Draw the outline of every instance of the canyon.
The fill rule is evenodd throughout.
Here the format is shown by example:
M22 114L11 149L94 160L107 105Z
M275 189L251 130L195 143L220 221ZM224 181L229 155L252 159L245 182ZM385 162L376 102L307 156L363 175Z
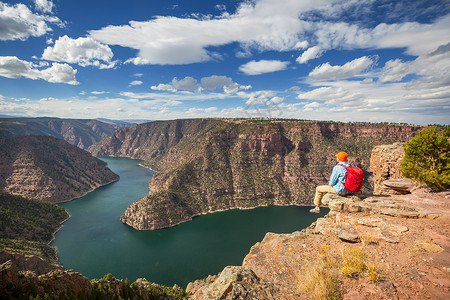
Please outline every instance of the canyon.
M371 151L375 145L406 141L425 126L396 124L348 123L294 120L240 119L194 119L190 120L158 121L118 130L112 135L87 149L95 156L121 156L143 159L143 165L159 172L149 182L149 195L133 203L121 217L123 222L139 230L157 229L176 225L190 220L197 215L234 208L251 208L270 205L307 205L311 203L315 186L326 183L330 172L335 163L334 153L345 151L349 154L350 164L360 167L365 173L364 193L372 189L372 174L369 168Z
M240 266L227 266L218 274L189 283L185 291L177 286L170 288L159 286L140 278L131 286L127 280L119 280L108 274L103 279L90 281L80 274L48 263L38 257L0 251L0 287L9 296L26 294L56 297L75 295L94 298L103 295L114 297L127 295L132 299L150 299L161 297L176 299L305 299L315 298L366 299L446 299L450 288L449 257L450 242L448 228L450 220L449 191L431 193L426 186L415 185L408 192L398 193L394 190L388 190L392 180L406 180L399 175L399 157L403 156L401 143L375 146L369 160L377 193L359 194L350 196L326 195L322 202L330 208L330 212L305 229L287 234L266 233L264 239L252 246ZM348 257L357 261L349 271Z

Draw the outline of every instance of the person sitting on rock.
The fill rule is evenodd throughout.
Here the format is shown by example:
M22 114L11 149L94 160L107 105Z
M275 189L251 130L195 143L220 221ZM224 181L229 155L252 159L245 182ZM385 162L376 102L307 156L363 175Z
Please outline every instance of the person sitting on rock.
M315 197L314 200L315 208L311 209L310 212L319 213L320 211L321 200L326 193L331 193L343 195L352 193L346 189L343 184L346 180L347 172L346 167L349 167L348 160L348 154L344 152L339 152L336 156L338 163L333 169L332 173L330 177L328 185L321 185L316 187Z

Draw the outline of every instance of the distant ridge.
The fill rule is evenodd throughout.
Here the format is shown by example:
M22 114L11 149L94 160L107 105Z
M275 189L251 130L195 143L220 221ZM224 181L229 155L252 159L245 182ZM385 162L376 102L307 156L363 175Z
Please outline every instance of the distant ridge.
M65 140L71 144L75 145L83 149L87 149L91 145L112 134L117 129L124 127L135 126L135 123L128 123L109 124L101 121L90 119L63 119L50 117L32 118L23 118L10 117L6 118L0 118L0 137L9 137L27 135L42 135L51 136Z

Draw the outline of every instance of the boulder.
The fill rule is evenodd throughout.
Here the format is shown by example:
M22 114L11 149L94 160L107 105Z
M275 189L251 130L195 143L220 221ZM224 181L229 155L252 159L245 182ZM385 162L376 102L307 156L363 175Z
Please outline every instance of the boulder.
M346 223L342 223L336 226L336 233L339 238L344 241L349 242L355 243L360 241L360 238L358 232L354 226Z
M222 271L217 279L213 283L206 286L197 291L192 297L192 299L276 299L274 296L275 289L272 284L270 284L261 279L249 268L238 266L228 266Z

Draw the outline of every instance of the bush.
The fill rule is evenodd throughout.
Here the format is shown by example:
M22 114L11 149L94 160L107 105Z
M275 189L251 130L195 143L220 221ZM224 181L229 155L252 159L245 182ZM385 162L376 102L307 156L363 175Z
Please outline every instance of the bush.
M434 190L443 190L450 187L450 143L448 139L450 136L450 127L447 127L439 134L436 127L432 126L427 129L420 132L413 138L404 145L405 156L401 164L401 171L403 176L426 184Z

